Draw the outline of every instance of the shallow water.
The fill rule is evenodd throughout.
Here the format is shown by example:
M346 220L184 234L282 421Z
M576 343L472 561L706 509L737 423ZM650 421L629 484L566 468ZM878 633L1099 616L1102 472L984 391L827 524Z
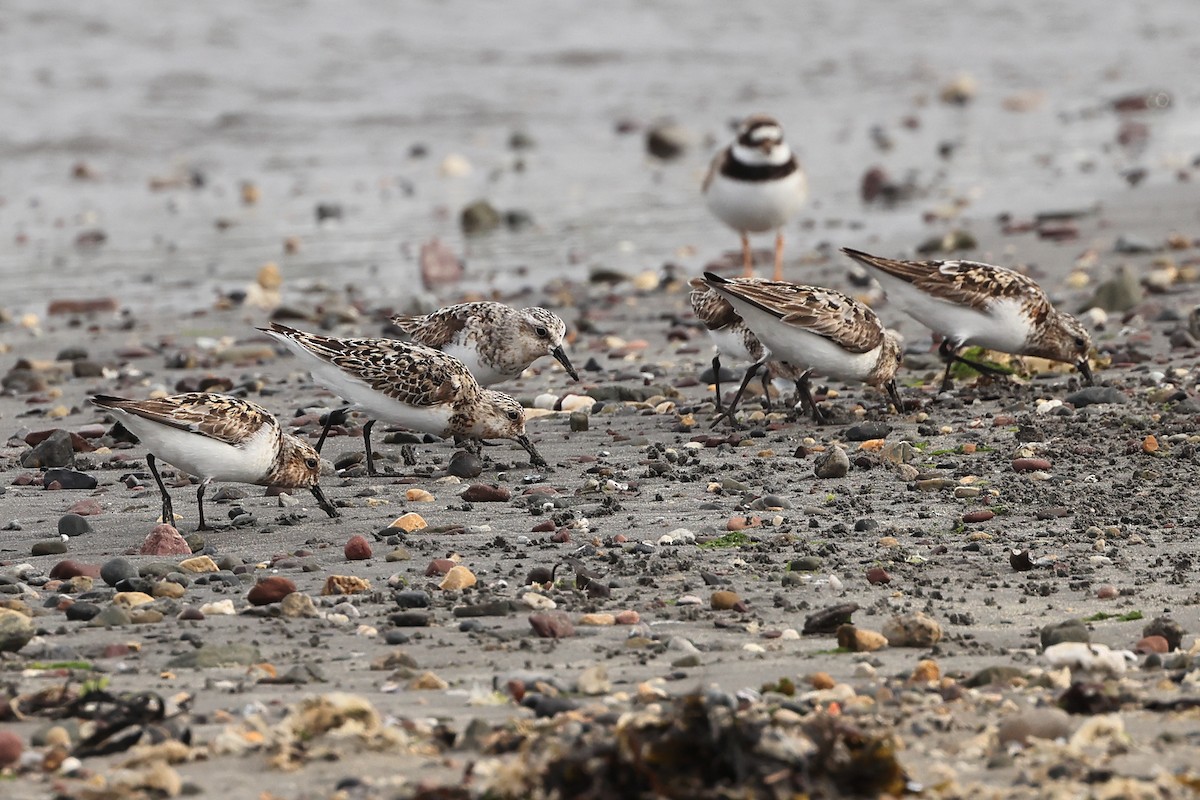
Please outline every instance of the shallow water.
M1192 79L1200 62L1200 24L1186 1L1118 4L959 2L778 2L743 5L618 1L598 4L425 2L311 2L164 4L124 0L58 8L33 0L4 3L0 19L0 244L6 308L43 310L47 298L114 292L130 302L190 308L251 279L264 261L279 260L289 281L320 277L334 284L380 281L380 298L399 298L411 290L418 243L437 235L466 250L469 278L510 288L595 263L630 271L676 261L695 271L737 240L707 215L697 189L712 150L728 136L728 120L765 109L782 119L810 174L809 224L791 229L792 254L823 241L863 245L870 235L913 240L923 235L921 213L954 197L970 197L969 217L1077 205L1167 182L1200 151L1200 97ZM477 197L532 213L536 230L463 241L456 224L457 209ZM857 183L870 164L882 164L898 177L913 169L932 195L892 211L862 207ZM1150 127L1147 147L1136 153L1115 144L1120 119L1105 104L1114 96L1152 88L1173 93L1170 110L1133 116ZM695 144L683 159L663 165L646 157L641 133L616 134L617 120L649 121L671 118L693 131ZM964 108L939 103L939 88L964 72L978 81L978 96ZM194 169L207 176L205 188L150 191L148 182ZM437 168L447 154L462 154L473 167L468 177L442 178ZM1022 92L1040 93L1033 111L1006 111L1002 100ZM317 202L342 203L342 221L317 225ZM1132 165L1150 169L1144 185L1131 191L1119 173ZM76 247L77 233L96 227L108 236L99 248ZM507 147L512 131L528 132L537 147L517 155ZM239 182L254 181L263 195L254 207L240 203ZM72 180L71 167L81 160L99 175L96 180ZM894 144L884 153L870 135L878 124ZM299 236L301 252L284 257L281 242ZM935 154L944 140L959 143L948 161ZM413 144L426 145L428 157L410 158Z

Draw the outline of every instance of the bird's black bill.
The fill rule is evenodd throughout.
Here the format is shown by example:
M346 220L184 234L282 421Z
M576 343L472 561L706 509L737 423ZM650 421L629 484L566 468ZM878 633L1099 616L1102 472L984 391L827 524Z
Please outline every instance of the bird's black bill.
M516 441L524 448L529 455L533 466L544 468L549 466L547 462L542 458L532 443L526 435L521 435L516 437Z
M560 345L553 349L552 356L559 362L574 381L579 382L579 377L577 372L571 363L562 346Z
M315 485L309 488L320 508L331 518L339 516L338 512L326 498L320 486Z
M1088 359L1084 358L1079 361L1076 366L1079 372L1082 376L1086 384L1090 386L1094 384L1093 374Z
M905 409L895 380L893 379L886 384L886 391L891 401L894 405L898 413L903 414Z

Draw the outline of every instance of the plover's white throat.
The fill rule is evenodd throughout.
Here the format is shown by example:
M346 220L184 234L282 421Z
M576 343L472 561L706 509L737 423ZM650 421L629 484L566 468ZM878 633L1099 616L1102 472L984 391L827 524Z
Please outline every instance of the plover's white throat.
M1011 269L972 261L907 261L886 258L843 247L842 252L866 267L881 285L890 302L944 338L940 351L947 363L942 385L943 391L950 386L950 367L955 360L985 372L994 370L956 355L960 348L973 345L1009 354L1033 356L1075 364L1087 383L1093 382L1088 358L1092 343L1089 333L1075 317L1055 309L1040 286L1030 278Z
M755 114L745 119L739 127L735 140L716 155L703 182L703 194L712 213L740 234L745 277L753 276L753 256L749 240L749 233L776 232L774 259L774 280L782 280L783 226L795 216L807 198L807 182L803 171L783 136L783 128L774 118L764 114Z
M706 329L714 345L714 354L711 364L714 376L715 404L719 412L723 409L720 385L721 356L740 362L759 362L766 354L762 344L729 303L721 294L710 288L703 278L692 278L688 284L692 287L689 297L693 312ZM781 362L768 362L769 370L762 371L762 383L766 407L771 408L769 385L773 372L775 377L796 382L801 381L803 371ZM757 281L755 278L731 279L736 283Z
M414 342L446 352L462 361L481 385L488 386L517 377L537 359L549 355L559 361L570 376L578 382L578 375L563 348L566 327L562 319L544 308L536 307L518 309L496 302L471 302L450 306L423 316L394 316L391 321L413 337Z
M772 359L785 362L805 370L798 383L801 399L812 408L815 420L821 421L821 414L810 396L809 377L813 374L833 379L866 383L886 391L899 411L904 408L893 377L900 363L900 343L867 306L836 290L777 281L734 281L706 272L704 278L708 286L726 299L766 349L764 355L747 370L743 388L763 364ZM736 398L728 414L731 421Z
M93 396L91 403L108 410L148 448L147 463L162 495L162 520L174 526L175 519L170 498L158 472L155 459L160 458L180 469L202 479L197 493L200 529L206 529L203 507L203 495L208 484L215 480L310 490L321 508L332 518L338 514L319 488L320 457L312 446L282 431L275 417L256 403L230 396L208 393L188 393L156 399L133 400L103 395Z
M362 429L368 472L375 476L369 435L374 423L379 418L412 430L444 437L453 435L473 440L496 438L513 439L526 450L535 466L547 466L526 435L524 408L508 394L481 388L464 364L452 356L425 346L388 339L362 338L337 338L308 333L274 323L268 329L259 329L282 342L307 364L315 380L345 399L352 408L360 408L371 418ZM317 447L319 451L334 417L330 415ZM412 464L412 455L405 449L405 461Z

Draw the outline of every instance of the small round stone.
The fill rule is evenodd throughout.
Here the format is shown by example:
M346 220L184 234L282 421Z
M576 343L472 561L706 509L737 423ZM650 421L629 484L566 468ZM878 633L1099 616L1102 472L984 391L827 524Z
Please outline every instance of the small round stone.
M104 563L100 569L100 576L107 585L115 587L122 581L138 577L139 573L137 566L127 558L121 557L115 557Z
M372 549L370 544L364 536L360 535L355 535L348 540L344 547L344 554L346 559L352 561L369 559L372 555Z

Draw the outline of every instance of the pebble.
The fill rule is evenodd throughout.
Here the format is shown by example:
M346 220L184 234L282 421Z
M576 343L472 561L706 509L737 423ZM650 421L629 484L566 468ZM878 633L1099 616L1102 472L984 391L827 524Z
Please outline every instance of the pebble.
M846 624L839 627L836 632L838 647L853 652L872 652L887 647L889 643L888 638L879 632L856 628L855 626Z
M1081 408L1089 405L1106 404L1124 404L1129 402L1129 398L1121 391L1115 387L1103 386L1087 387L1067 395L1063 400L1076 408Z
M431 671L426 671L410 680L406 687L411 690L428 690L443 691L449 688L448 682L441 678Z
M962 521L967 524L985 522L994 518L994 512L988 509L980 509L965 513L962 517Z
M101 610L101 606L88 602L80 601L74 603L67 607L65 615L68 620L75 621L89 621L98 615Z
M280 576L271 576L258 581L249 591L247 599L252 605L259 606L280 602L287 595L297 591L297 585L288 578Z
M1168 644L1168 651L1174 651L1181 648L1185 631L1183 627L1173 619L1164 616L1156 618L1145 625L1142 631L1143 637L1158 636L1163 638Z
M372 556L372 547L366 538L361 535L353 535L346 543L343 548L344 556L348 561L366 560Z
M49 578L57 580L69 580L78 576L99 577L101 569L97 566L68 559L58 562L48 573Z
M848 441L861 442L885 439L893 430L892 426L882 422L866 422L849 427L845 433L845 437Z
M944 635L940 624L922 612L894 616L882 626L882 634L893 647L908 647L927 648L939 642Z
M814 461L813 471L816 477L828 479L844 477L849 472L850 463L847 453L839 446L833 446L818 456Z
M1012 743L1026 745L1031 738L1051 740L1068 737L1072 728L1070 715L1060 709L1047 707L1021 710L1001 720L997 729L997 742L1002 748Z
M0 608L0 652L16 652L26 645L34 636L36 628L31 619L23 614L7 608Z
M84 473L66 469L47 469L43 475L43 487L48 489L57 488L67 490L91 490L96 488L98 483L96 478Z
M101 609L100 613L91 619L88 626L95 627L117 627L129 625L132 621L127 611L117 605L110 605Z
M612 683L608 676L607 670L603 664L598 664L587 668L580 675L576 682L576 688L579 693L588 696L597 696L607 694L612 691Z
M888 572L881 567L873 567L866 572L866 578L870 584L877 585L890 583L892 579Z
M566 612L556 611L531 614L528 618L529 623L538 636L544 638L565 638L575 635L575 628Z
M429 577L446 574L457 565L456 562L450 559L435 559L430 562L425 571L425 576Z
M467 487L460 495L461 499L467 502L477 503L498 502L508 502L511 498L511 491L506 488L494 485L480 484L474 484Z
M637 625L640 621L640 614L634 610L624 610L615 614L615 623L621 625Z
M439 588L446 591L456 591L476 585L477 579L473 572L467 567L460 565L456 565L447 571L443 579L439 585Z
M726 590L719 590L712 593L710 599L710 605L713 610L736 610L743 611L747 610L745 605L737 593Z
M482 199L471 203L462 209L459 216L460 227L465 235L478 235L492 231L500 227L502 220L500 212L488 201Z
M206 555L201 555L181 561L178 566L181 571L185 573L197 574L218 572L219 568L212 558Z
M356 576L336 575L331 575L326 580L321 592L321 596L342 595L351 595L370 591L372 587L371 583L368 579Z
M685 127L672 123L660 123L654 125L647 130L645 141L646 150L650 155L663 160L671 160L682 156L691 144L691 134Z
M407 533L411 533L428 527L427 523L421 515L411 512L403 515L394 520L389 524L388 528L397 528Z
M198 610L201 619L205 616L234 616L237 612L234 603L232 599L224 599L219 601L215 601L203 604Z
M68 513L86 517L87 516L94 516L103 513L103 508L97 499L88 498L73 503L68 509Z
M447 473L458 478L472 479L483 473L483 463L478 456L463 450L458 450L453 454L447 468Z
M55 429L44 439L39 442L27 453L21 458L21 466L28 469L38 469L70 467L74 466L75 450L71 435L68 431L61 429Z
M411 488L406 491L405 497L407 501L415 503L435 502L435 496L426 490L418 488Z
M587 613L580 616L578 620L578 625L589 626L611 626L616 624L616 616L610 613Z
M1052 468L1051 462L1047 460L1038 458L1016 458L1011 462L1012 469L1017 472L1048 471Z
M170 555L190 555L193 551L190 545L174 527L165 523L160 523L154 527L144 540L139 549L139 553L143 555L165 556Z
M1103 600L1109 600L1117 598L1119 595L1119 591L1116 586L1109 584L1103 584L1098 587L1097 588L1095 593L1097 598Z
M817 672L808 676L807 681L812 688L819 691L823 691L831 689L837 684L834 679L828 672Z
M59 555L67 552L67 544L59 539L44 540L34 543L31 548L31 555L35 556L54 555Z
M19 735L9 730L0 731L0 769L14 766L20 762L24 747L23 741Z
M115 557L105 562L100 569L100 577L110 586L114 587L122 581L137 577L139 573L137 566L127 558L121 557Z
M284 596L279 605L282 616L286 618L318 618L319 614L311 597L305 593L297 591Z
M1156 635L1142 637L1133 648L1134 652L1142 654L1157 653L1161 654L1169 652L1171 648L1164 637Z
M930 683L939 680L941 676L939 664L934 660L930 659L924 659L919 661L909 679L910 683Z
M1071 619L1060 622L1048 624L1040 629L1039 638L1043 649L1065 642L1080 642L1085 643L1090 642L1090 633L1085 623L1078 619Z

